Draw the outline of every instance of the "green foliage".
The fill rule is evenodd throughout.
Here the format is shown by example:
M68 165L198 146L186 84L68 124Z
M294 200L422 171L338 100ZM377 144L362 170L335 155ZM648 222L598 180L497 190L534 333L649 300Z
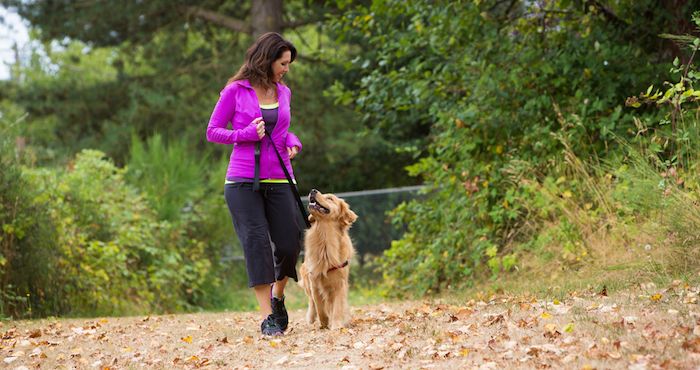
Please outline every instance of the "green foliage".
M67 17L62 13L43 18L37 15L54 12L49 4L34 2L14 5L40 28L32 33L35 39L49 39L61 32L75 37L59 43L34 43L30 63L19 68L20 79L11 84L14 88L7 97L28 111L27 126L31 145L38 148L39 161L62 164L79 150L89 148L101 150L121 166L129 161L132 134L143 142L158 132L165 142L175 138L189 143L188 148L199 158L214 152L216 156L230 154L230 147L207 143L204 138L206 123L220 91L242 61L245 49L252 39L249 35L229 32L196 20L181 29L155 23L143 27L158 27L156 32L146 32L139 26L113 39L101 40L99 35L75 28L76 18L57 24L48 21ZM418 182L401 172L391 176L384 175L411 162L411 153L397 153L385 139L364 132L361 117L349 108L336 105L324 92L332 81L344 74L342 64L346 62L346 50L336 48L339 44L325 36L323 28L315 25L284 34L297 45L301 56L293 65L287 81L293 92L293 118L291 130L301 138L305 149L295 162L302 193L314 187L334 192L414 184ZM116 30L123 26L124 17L137 17L149 7L158 8L169 4L155 2L149 6L130 4L123 14L100 18L105 22L99 27L112 27ZM289 8L311 18L318 17L318 3L308 8L294 2ZM81 17L91 13L111 14L110 5L91 4ZM221 3L223 9L234 8L243 16L248 9ZM375 158L388 158L380 162Z
M130 156L127 175L130 182L137 185L146 195L152 208L157 212L159 219L171 221L176 221L185 207L192 204L194 199L201 197L203 179L207 160L195 158L188 149L188 143L181 139L173 139L166 147L161 135L157 134L147 140L145 145L136 136L132 137Z
M57 235L50 225L50 213L48 207L34 202L30 183L23 174L21 166L24 159L20 138L23 113L19 108L5 102L0 103L0 317L34 316L37 308L41 310L40 304L51 306L57 303L56 297L46 297L45 293L48 287L53 284L53 274L55 270L51 264L56 254L54 241Z
M695 111L700 101L700 90L694 90L700 81L700 74L693 65L693 61L696 57L700 46L700 38L689 36L662 35L667 38L676 40L690 51L691 55L685 63L681 63L677 56L673 61L673 65L670 69L670 73L679 79L674 82L664 81L663 85L667 86L665 92L651 85L647 88L646 92L640 93L638 97L631 97L627 99L627 105L636 108L640 108L642 103L651 104L665 109L666 113L662 120L649 122L637 121L638 137L636 142L653 155L666 167L679 167L684 168L693 167L698 155L695 146L691 139L696 137L697 125ZM693 20L700 27L700 11L694 13Z
M27 306L19 307L15 302L3 300L4 313L14 316L58 314L64 315L141 313L148 311L164 312L188 308L200 303L204 288L218 285L216 279L208 276L212 268L203 242L190 237L188 228L159 220L137 190L124 182L123 171L104 158L104 154L91 149L80 153L67 170L37 169L15 170L11 189L3 189L3 210L11 213L3 212L3 297L27 296L36 312L29 312ZM23 206L11 208L6 205L19 204Z
M38 148L38 161L61 160L83 148L96 147L106 138L104 128L100 124L104 116L110 116L125 103L119 98L124 92L124 86L118 83L116 70L110 66L114 56L110 50L100 49L92 49L83 43L73 42L62 49L55 50L48 45L32 53L28 64L21 69L22 81L16 83L8 97L27 112L24 134L29 138L29 145ZM42 57L45 52L49 59Z
M116 45L128 39L148 40L155 31L164 27L174 28L181 25L177 21L184 21L182 7L188 4L188 1L178 0L140 1L134 0L96 4L84 3L74 1L55 2L2 0L2 6L16 8L20 14L34 24L41 25L46 40L60 40L66 38L79 39L99 45Z
M627 91L641 89L641 81L659 78L664 68L650 63L661 50L650 50L647 37L631 38L632 30L643 25L652 29L666 23L660 19L645 24L646 19L612 19L611 13L626 15L641 4L620 3L608 14L595 7L579 7L576 2L514 3L507 7L497 2L439 2L435 4L394 1L374 1L370 7L356 7L336 23L336 34L346 40L370 44L352 62L349 74L358 73L362 76L346 83L344 88L335 89L339 101L352 101L364 115L366 123L384 137L399 142L422 158L407 170L420 177L432 188L425 200L411 202L395 210L396 221L408 224L408 232L385 253L385 277L397 293L403 290L430 292L480 276L493 276L514 267L517 260L512 247L528 240L529 234L521 232L535 211L526 207L534 192L523 182L528 178L560 177L564 143L570 143L569 152L588 158L604 157L617 151L615 137L635 132L633 116L621 106ZM571 225L558 236L574 256L579 253L581 234ZM586 184L573 182L568 192L584 189ZM645 2L641 5L653 10L654 4Z
M23 140L22 163L26 165L22 181L12 184L22 195L33 199L36 188L43 192L36 202L19 202L37 208L31 218L37 223L24 227L33 238L50 240L48 244L26 237L12 246L28 252L22 258L39 259L24 242L53 252L45 257L43 274L60 276L56 281L69 286L78 278L80 289L69 291L24 274L22 269L7 270L7 276L33 284L34 288L3 287L23 306L7 314L14 316L26 315L27 292L37 299L32 303L37 315L112 312L116 313L226 307L228 297L220 288L221 284L241 285L240 271L231 267L229 257L241 254L221 192L230 147L205 142L205 125L222 87L242 62L245 49L252 41L251 35L227 30L209 22L177 12L159 17L160 12L189 2L128 2L120 5L120 12L114 12L113 4L65 2L59 12L52 3L5 1L1 4L14 7L32 23L29 58L21 60L15 79L1 83L0 101L26 114L20 130L6 137L10 148L18 136ZM325 36L324 15L335 6L303 1L284 4L290 20L319 19L284 35L294 42L301 53L286 81L293 90L293 131L301 137L305 148L294 164L303 193L313 186L335 192L416 183L403 173L387 176L411 161L411 154L398 154L380 137L362 133L362 121L350 108L333 106L333 97L323 94L333 80L346 72L341 68L347 49ZM250 1L217 1L199 5L232 17L248 17ZM85 149L98 150L112 160L98 160L95 153L78 157L83 164L75 174L76 154ZM111 196L96 192L98 179L111 184ZM51 268L62 264L79 266L56 275ZM114 228L122 222L139 224L130 231ZM114 293L128 286L130 291L119 300ZM107 275L111 284L97 289ZM102 254L106 255L99 263L92 261ZM137 220L128 219L129 208ZM84 264L95 271L81 271ZM92 22L99 13L100 25ZM8 213L7 220L20 221ZM46 211L48 220L38 216ZM23 208L18 213L33 214ZM85 256L71 261L73 255Z

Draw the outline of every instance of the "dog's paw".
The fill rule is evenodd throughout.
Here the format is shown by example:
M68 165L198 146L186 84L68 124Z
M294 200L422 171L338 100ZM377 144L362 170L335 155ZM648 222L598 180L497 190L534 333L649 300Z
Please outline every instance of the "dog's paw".
M314 324L316 320L316 316L312 314L307 314L306 316L306 320L308 323L308 324L312 325Z

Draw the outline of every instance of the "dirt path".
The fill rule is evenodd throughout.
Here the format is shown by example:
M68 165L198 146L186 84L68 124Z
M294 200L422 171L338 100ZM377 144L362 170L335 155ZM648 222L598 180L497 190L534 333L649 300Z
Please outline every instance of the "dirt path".
M483 369L540 368L607 369L611 368L640 369L670 368L693 369L700 368L700 307L698 303L699 286L688 286L676 281L672 286L663 288L649 285L608 297L599 293L572 294L561 301L540 301L522 297L500 296L485 302L466 302L456 305L430 301L395 303L353 308L353 321L348 328L334 331L320 330L302 322L304 311L292 311L288 335L271 339L258 335L258 317L252 313L214 313L144 317L6 322L1 325L0 367L15 369L58 369L202 368L252 369L289 368L393 369L406 368L472 368Z

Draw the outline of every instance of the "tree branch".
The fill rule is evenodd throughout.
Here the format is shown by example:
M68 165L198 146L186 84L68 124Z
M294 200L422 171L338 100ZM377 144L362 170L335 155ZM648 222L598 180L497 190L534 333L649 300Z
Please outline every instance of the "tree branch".
M610 21L616 26L625 28L631 26L628 23L620 18L610 9L596 0L589 0L585 2L586 9L592 6L594 8L598 11L602 13L606 20Z
M186 13L210 22L224 27L237 32L248 33L252 32L252 29L250 25L240 20L209 10L198 7L191 6L185 8Z
M310 24L316 23L324 20L322 19L324 18L316 18L312 19L305 19L288 22L283 23L282 28L284 29L295 28Z

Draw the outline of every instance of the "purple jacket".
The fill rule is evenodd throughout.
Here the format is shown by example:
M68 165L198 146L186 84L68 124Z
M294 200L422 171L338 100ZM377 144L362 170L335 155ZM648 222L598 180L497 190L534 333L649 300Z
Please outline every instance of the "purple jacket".
M252 121L262 115L256 94L248 80L239 80L229 84L221 91L219 99L213 111L207 127L206 136L208 141L223 144L233 144L233 149L231 155L226 177L254 178L254 155L255 143L259 141L255 126ZM260 179L286 179L274 149L272 142L279 152L290 175L294 178L293 172L287 151L287 147L297 146L300 152L302 147L300 140L292 133L288 131L291 119L290 108L291 90L286 86L277 82L277 93L279 105L277 122L271 134L271 139L266 135L262 138L260 164ZM232 129L227 128L230 121L232 125Z

